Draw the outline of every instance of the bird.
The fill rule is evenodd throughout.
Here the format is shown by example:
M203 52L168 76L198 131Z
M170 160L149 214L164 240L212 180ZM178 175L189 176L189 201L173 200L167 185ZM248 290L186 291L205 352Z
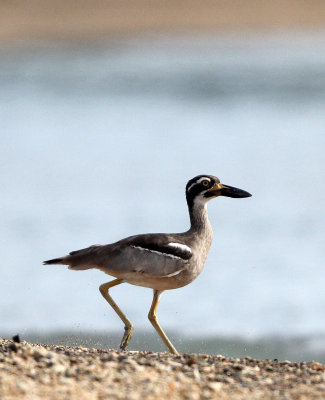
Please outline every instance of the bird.
M68 265L70 270L79 270L98 269L111 276L115 279L103 284L99 288L101 294L118 315L125 325L124 332L120 345L120 350L124 351L131 340L134 328L131 322L115 302L109 293L110 289L120 284L125 283L153 289L153 299L148 315L149 320L170 352L174 354L179 354L158 322L157 313L158 304L162 293L167 290L181 288L195 280L201 272L205 263L212 243L213 231L208 218L207 207L207 201L220 196L235 198L244 198L252 196L248 192L234 187L222 184L218 178L212 175L205 175L201 174L188 181L185 190L190 220L190 228L182 233L154 233L134 235L110 244L102 245L95 245L79 250L73 251L65 256L44 261L44 265L60 264Z

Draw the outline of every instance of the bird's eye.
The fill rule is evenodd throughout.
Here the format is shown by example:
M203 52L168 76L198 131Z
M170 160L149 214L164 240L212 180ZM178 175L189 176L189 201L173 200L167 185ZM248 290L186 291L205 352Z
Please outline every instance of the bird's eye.
M204 180L201 182L202 186L207 187L210 185L210 181L206 179L207 180Z

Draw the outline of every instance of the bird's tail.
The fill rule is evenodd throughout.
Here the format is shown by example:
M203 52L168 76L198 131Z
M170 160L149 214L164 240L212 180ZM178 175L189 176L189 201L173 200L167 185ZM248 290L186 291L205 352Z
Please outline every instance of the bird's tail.
M58 258L47 260L43 262L43 265L58 264L64 264L63 259L64 261L64 257L59 257L61 258Z
M99 264L101 252L99 251L104 247L99 245L94 245L96 246L91 246L85 249L74 251L65 256L53 259L48 260L43 262L44 265L61 264L69 266L69 269L78 270L83 270L87 269L94 268Z

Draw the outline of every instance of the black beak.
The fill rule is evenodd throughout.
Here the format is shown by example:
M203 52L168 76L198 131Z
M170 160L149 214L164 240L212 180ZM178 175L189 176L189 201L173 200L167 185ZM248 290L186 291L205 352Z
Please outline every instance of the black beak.
M220 195L223 196L235 198L242 198L251 197L252 195L246 191L233 187L226 185L222 184L218 187L220 187Z

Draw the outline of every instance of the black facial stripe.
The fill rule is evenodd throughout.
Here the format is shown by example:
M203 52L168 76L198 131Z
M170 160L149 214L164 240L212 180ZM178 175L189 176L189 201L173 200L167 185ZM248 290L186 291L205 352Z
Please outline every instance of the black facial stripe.
M203 196L206 198L212 197L215 196L215 193L212 193L208 191L206 193L205 192Z

